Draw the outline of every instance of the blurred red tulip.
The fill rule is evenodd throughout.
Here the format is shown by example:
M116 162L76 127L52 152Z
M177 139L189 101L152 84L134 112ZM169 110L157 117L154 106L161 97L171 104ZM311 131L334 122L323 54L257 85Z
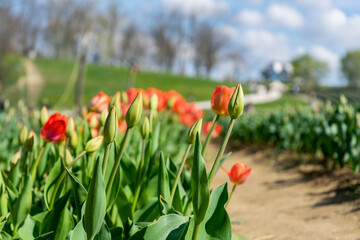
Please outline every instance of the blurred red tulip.
M93 112L92 112L88 114L87 117L88 123L91 129L92 128L97 128L99 126L99 122L100 114Z
M90 130L92 138L97 137L99 132L98 128L91 128L91 130Z
M131 88L127 90L128 100L129 103L132 103L140 91L140 89L132 88Z
M212 95L211 101L211 105L213 112L219 115L223 116L227 116L228 114L228 105L232 95L235 89L235 87L231 88L222 85L221 87L217 86L214 91Z
M197 119L195 118L194 117L191 113L182 113L179 118L179 119L181 123L186 125L190 127L191 126L194 124Z
M125 133L125 132L127 128L126 121L124 120L119 120L118 123L118 129L120 132Z
M108 107L108 105L110 102L110 97L101 91L97 94L97 95L93 97L89 104L89 109L94 112L101 113L104 109Z
M125 118L125 116L131 104L122 104L121 106L121 110L122 118Z
M225 171L228 175L230 179L231 183L232 181L234 185L238 185L242 184L247 181L252 169L247 167L247 165L243 163L239 162L235 164L234 164L229 173L225 168L221 167L221 169Z
M45 141L50 142L57 142L61 141L65 139L65 135L67 122L66 116L59 113L54 113L56 114L51 115L48 120L43 127L40 134L41 138Z
M213 131L211 135L212 138L217 138L220 134L222 130L222 126L220 124L216 124ZM207 121L209 122L204 123L202 131L205 135L207 135L211 127L212 121Z

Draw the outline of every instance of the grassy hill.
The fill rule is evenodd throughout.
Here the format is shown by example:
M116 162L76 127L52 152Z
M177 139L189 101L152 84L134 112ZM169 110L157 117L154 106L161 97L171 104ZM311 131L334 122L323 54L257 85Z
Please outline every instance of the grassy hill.
M210 99L213 91L216 86L222 84L230 86L235 86L236 84L232 82L218 82L195 77L189 77L167 73L144 71L140 71L137 76L134 87L141 88L155 87L164 90L168 90L173 89L178 91L185 97L192 100L205 100ZM87 64L86 77L84 88L84 104L88 103L93 96L100 91L112 95L119 90L125 90L128 76L128 69L120 67L107 66L94 64ZM45 84L41 99L53 105L57 102L63 93L70 78L75 63L71 61L64 61L49 59L36 59L35 63L45 80ZM64 99L63 103L64 107L70 107L74 102L74 94L75 90L71 89L68 98ZM247 92L246 85L243 85L244 91Z

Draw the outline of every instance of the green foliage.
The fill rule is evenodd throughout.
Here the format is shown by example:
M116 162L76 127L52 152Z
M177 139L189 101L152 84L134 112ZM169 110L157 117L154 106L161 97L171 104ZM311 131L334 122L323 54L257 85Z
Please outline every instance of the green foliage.
M346 55L341 58L341 68L344 75L348 80L348 84L349 86L353 86L360 87L360 50L356 50L354 51L350 51L346 53Z
M120 158L120 149L125 137L123 132L119 130L107 153L108 161L103 174L102 165L106 147L104 143L92 153L84 152L87 142L93 138L86 119L75 119L75 130L78 137L76 145L70 145L69 141L59 142L45 142L39 136L40 131L38 118L24 118L29 129L35 129L36 139L32 152L26 153L18 144L18 136L22 127L13 122L19 119L16 113L7 113L0 118L4 119L4 133L0 138L8 152L2 155L0 178L0 211L4 216L0 217L1 239L52 239L57 240L70 239L74 240L147 239L164 239L168 240L196 238L201 239L231 239L231 225L224 206L227 201L227 185L223 185L210 192L205 162L201 154L202 146L199 134L196 135L195 149L190 148L189 161L180 175L173 201L170 201L170 189L175 183L175 178L187 145L187 127L180 124L176 117L169 112L159 111L148 125L152 130L146 139L142 139L140 125L134 126L129 133L128 142ZM121 160L112 184L109 179L117 158ZM9 162L18 150L18 161ZM37 168L30 168L37 160L41 160ZM66 152L71 161L65 161L63 153ZM105 189L110 189L108 199L106 199ZM196 226L198 234L194 234L192 226ZM144 110L144 115L150 114ZM29 169L34 169L30 175ZM99 129L100 135L103 129Z
M319 111L315 111L300 108L296 109L285 108L279 111L275 111L269 114L257 113L253 115L247 115L235 125L232 138L240 140L244 142L249 142L261 144L266 143L278 146L283 149L289 149L318 156L322 156L325 165L331 163L334 167L338 166L342 167L348 164L354 172L360 171L360 130L359 126L360 122L360 114L354 107L343 100L333 106L329 103ZM223 123L224 128L227 123Z
M92 240L101 230L106 212L106 204L105 183L102 174L101 161L98 157L95 167L93 171L93 175L88 194L85 207L84 223L84 227L86 231L88 240L90 239Z
M325 77L329 70L327 64L324 62L319 61L307 54L300 56L292 60L292 64L294 69L293 76L294 80L296 78L300 78L301 82L305 87L310 89L316 86L323 77Z

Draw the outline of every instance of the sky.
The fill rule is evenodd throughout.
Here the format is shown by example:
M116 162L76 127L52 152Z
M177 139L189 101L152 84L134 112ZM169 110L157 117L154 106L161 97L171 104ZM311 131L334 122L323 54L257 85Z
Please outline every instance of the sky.
M300 54L308 53L320 60L327 62L331 70L329 75L323 79L323 84L330 86L340 86L346 84L346 80L342 77L340 69L340 59L348 50L360 49L360 0L290 0L286 1L276 0L156 0L132 0L121 2L127 17L141 23L142 16L150 14L158 9L171 10L175 9L185 14L195 14L201 19L209 20L225 35L230 39L232 44L244 49L248 67L243 74L243 78L258 78L262 68L272 61L276 60L283 61L289 61ZM213 73L216 78L224 76L229 69L229 63L221 62Z

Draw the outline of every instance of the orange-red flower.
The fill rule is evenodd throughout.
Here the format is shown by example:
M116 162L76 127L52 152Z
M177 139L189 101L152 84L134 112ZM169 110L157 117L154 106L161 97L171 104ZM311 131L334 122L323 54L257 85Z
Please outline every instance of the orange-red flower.
M121 107L122 118L125 118L127 112L130 107L131 104L122 104Z
M231 183L232 181L234 185L238 185L242 184L247 181L252 169L247 167L247 165L243 163L239 162L235 164L234 164L229 173L225 168L221 167L228 175L230 179Z
M101 113L104 109L108 107L108 105L110 102L111 101L110 97L101 91L98 94L93 97L89 104L89 109L94 112Z
M187 113L185 112L180 115L179 119L181 123L186 125L190 127L191 126L194 124L197 119L195 118L194 117L191 113Z
M211 101L211 105L213 112L219 115L223 116L227 116L228 114L228 105L232 95L235 89L235 87L231 88L222 85L221 87L217 86L214 91L212 95Z
M125 132L127 128L126 121L124 120L118 120L118 129L121 133L125 133Z
M65 139L65 135L67 122L66 116L59 113L54 113L56 114L51 115L48 120L43 127L41 131L40 135L42 139L48 142L57 142L61 141Z
M211 135L212 138L217 138L220 134L222 130L222 126L219 124L215 124L214 130L213 131ZM211 127L212 121L207 121L209 122L204 123L202 131L205 135L207 135Z

